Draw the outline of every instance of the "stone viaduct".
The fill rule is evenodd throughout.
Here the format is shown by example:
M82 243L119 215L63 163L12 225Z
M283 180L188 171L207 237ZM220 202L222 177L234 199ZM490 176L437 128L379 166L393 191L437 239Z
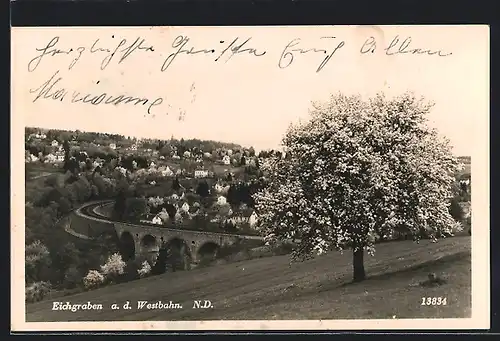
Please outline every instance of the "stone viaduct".
M76 215L87 220L104 223L106 230L113 226L119 240L127 259L143 256L149 257L158 256L161 249L170 249L174 248L183 255L188 256L192 263L198 263L201 258L205 256L209 256L214 257L218 249L222 246L227 245L231 245L238 241L246 239L251 239L262 240L261 236L242 235L213 232L167 228L159 226L144 224L135 224L119 222L113 220L101 212L102 208L110 203L94 202L81 207L75 211ZM74 234L71 230L67 231Z
M227 245L231 245L239 240L246 239L261 239L260 237L254 236L228 234L211 232L187 230L182 230L150 226L114 222L113 224L121 245L126 246L129 251L132 247L135 256L157 254L161 248L167 245L173 245L180 249L181 253L186 253L191 259L193 263L197 263L203 256L209 255L214 256L220 246Z

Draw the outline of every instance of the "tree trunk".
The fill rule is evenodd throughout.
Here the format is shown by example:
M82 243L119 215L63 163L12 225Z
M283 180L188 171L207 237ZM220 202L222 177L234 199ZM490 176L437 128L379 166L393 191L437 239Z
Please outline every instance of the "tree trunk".
M353 251L353 282L359 282L364 280L365 279L364 258L364 252L363 248L359 248L358 250Z

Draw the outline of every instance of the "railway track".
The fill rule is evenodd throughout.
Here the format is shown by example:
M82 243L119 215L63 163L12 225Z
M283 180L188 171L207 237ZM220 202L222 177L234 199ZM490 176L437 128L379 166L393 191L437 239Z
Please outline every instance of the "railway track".
M162 230L181 231L189 231L201 233L206 233L219 235L234 236L238 236L244 239L263 240L263 237L254 235L231 233L225 232L209 231L193 229L177 229L160 226L152 223L150 224L140 222L140 224L127 222L127 221L114 220L108 217L102 215L96 212L96 209L110 204L114 201L108 200L105 201L93 202L84 205L76 210L74 213L83 218L100 222L113 224L114 223L121 223L131 225L137 227L141 227L157 228Z

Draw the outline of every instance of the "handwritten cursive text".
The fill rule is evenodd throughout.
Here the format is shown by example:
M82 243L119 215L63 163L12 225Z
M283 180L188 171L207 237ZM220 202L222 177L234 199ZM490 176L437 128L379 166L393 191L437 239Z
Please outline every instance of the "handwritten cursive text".
M60 85L63 80L63 78L59 76L59 69L47 80L37 87L29 90L30 94L35 94L35 98L33 99L33 103L41 99L60 101L60 102L67 101L70 103L77 103L90 104L95 106L100 105L112 105L116 106L120 104L131 104L135 106L139 105L146 106L148 114L152 114L152 108L161 105L164 101L162 97L158 97L153 100L146 97L140 97L122 94L117 95L109 94L105 92L90 93L81 94L79 91L71 90ZM99 81L95 83L99 85Z
M56 36L51 39L44 47L34 49L39 53L28 62L28 71L33 72L38 67L45 56L53 57L59 55L71 55L73 58L70 63L68 69L71 70L80 59L85 51L89 51L90 54L103 53L105 54L101 62L101 70L104 70L112 60L116 54L119 54L118 64L122 63L127 58L136 51L154 51L153 46L147 45L145 39L138 37L134 40L121 39L114 47L110 48L100 42L100 38L96 39L90 47L81 46L63 49L57 48L56 46L59 42L60 38ZM114 39L114 34L111 38Z
M62 49L55 48L56 44L58 43L60 38L57 36L51 39L44 47L40 48L35 48L35 50L40 53L28 62L28 72L32 72L38 67L42 60L46 56L54 56L62 54L67 55L73 52L73 48L66 49L60 50Z
M164 61L161 67L162 72L167 70L167 69L177 57L179 55L184 53L188 55L203 54L211 54L215 53L215 49L203 49L197 50L193 47L189 48L185 48L185 47L191 39L186 36L179 35L173 40L172 46L176 51L168 55Z
M434 50L418 48L411 48L410 46L412 42L412 37L407 37L401 41L399 35L396 35L390 43L385 49L386 55L406 54L421 55L436 55L440 57L444 57L452 55L452 52L444 53L440 50Z
M298 52L299 54L316 53L321 53L326 55L316 70L316 72L320 72L326 65L335 53L345 45L345 41L341 41L337 44L330 50L321 49L315 48L303 49L305 48L293 48L301 43L301 38L295 38L288 43L282 52L282 53L278 62L278 66L282 69L284 69L291 65L294 60L294 52ZM336 39L336 37L322 37L319 39Z

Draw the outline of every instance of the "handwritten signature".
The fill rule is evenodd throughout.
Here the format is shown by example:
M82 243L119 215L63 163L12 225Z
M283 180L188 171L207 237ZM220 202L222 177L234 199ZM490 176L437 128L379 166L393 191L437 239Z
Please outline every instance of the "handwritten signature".
M64 79L58 75L60 70L58 70L48 79L36 88L29 89L29 93L36 94L32 102L34 103L39 100L69 101L70 104L77 103L89 104L94 106L101 105L112 105L117 106L120 104L131 104L135 106L141 105L146 107L147 114L153 115L152 108L160 105L165 101L161 96L154 99L123 94L115 95L104 92L90 93L91 92L83 94L78 91L69 89L60 85ZM95 83L98 85L99 81Z
M44 47L34 49L40 53L28 62L28 71L31 72L35 71L46 56L53 57L60 55L75 55L68 67L70 71L80 59L83 53L88 50L90 54L101 53L105 53L101 63L101 70L104 70L109 64L115 55L119 54L118 64L121 63L135 51L141 51L139 50L155 52L153 46L147 45L145 39L138 37L131 42L126 39L121 39L115 47L109 48L101 47L99 38L95 40L89 48L82 46L74 48L59 48L55 46L59 44L60 37L54 36Z
M401 41L400 35L396 35L391 41L388 46L383 49L386 55L408 54L417 55L427 55L431 56L435 55L439 57L446 57L452 55L452 52L446 53L440 50L433 50L425 48L416 48L411 46L412 42L412 37L407 37ZM372 36L368 37L361 47L360 52L361 54L374 53L377 48L377 43L376 39Z

